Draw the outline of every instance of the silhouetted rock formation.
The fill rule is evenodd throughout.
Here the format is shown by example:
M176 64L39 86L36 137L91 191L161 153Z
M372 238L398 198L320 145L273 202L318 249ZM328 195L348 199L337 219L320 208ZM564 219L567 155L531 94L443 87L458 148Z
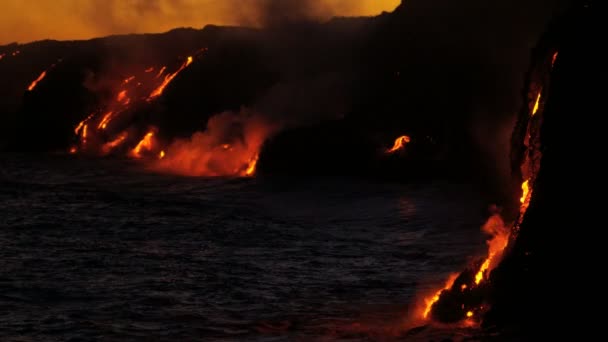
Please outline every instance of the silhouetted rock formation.
M580 288L582 284L590 284L583 270L585 264L594 262L585 258L581 241L587 239L582 231L592 229L587 223L598 218L591 208L595 206L586 195L590 188L602 184L604 179L591 176L596 158L591 156L601 147L592 141L601 128L593 128L589 118L604 107L600 93L605 88L596 86L596 78L605 68L599 42L603 40L600 34L605 12L590 0L577 7L552 25L534 51L531 74L539 71L540 61L549 58L552 50L560 51L551 74L545 74L550 90L545 103L541 133L542 160L530 204L521 224L518 237L510 247L511 251L491 276L492 286L491 300L492 308L485 321L486 326L496 325L517 331L525 336L564 336L568 330L577 330L581 336L587 333L576 327L585 311L580 308L587 305ZM523 141L522 130L514 132L514 167L517 174L522 159L517 157Z
M48 41L0 47L0 53L11 54L19 49L19 56L0 60L0 109L3 121L0 147L21 150L67 150L75 140L74 127L112 94L107 83L128 77L132 72L150 66L179 65L185 57L207 47L205 54L175 78L158 101L133 107L129 113L133 125L144 131L148 125L158 126L161 139L167 141L177 137L189 137L194 131L203 130L210 116L226 111L238 111L242 106L262 114L283 127L284 131L268 142L260 160L260 172L275 173L306 171L315 174L358 174L406 179L414 175L476 178L488 188L507 189L507 138L512 115L518 105L518 92L527 63L527 50L563 0L544 0L537 4L521 0L497 2L488 7L482 0L442 1L430 5L424 0L406 1L393 12L370 18L338 18L326 23L290 23L262 30L209 26L201 30L179 29L163 34L116 36L85 41ZM413 139L406 152L386 158L383 152L396 137L405 134ZM26 92L29 83L52 64L57 64L33 92ZM510 192L497 190L492 199L503 203Z

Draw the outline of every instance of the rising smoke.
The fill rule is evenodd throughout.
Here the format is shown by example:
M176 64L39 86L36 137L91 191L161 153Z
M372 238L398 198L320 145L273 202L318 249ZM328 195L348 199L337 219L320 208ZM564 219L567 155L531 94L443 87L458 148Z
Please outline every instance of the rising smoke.
M451 1L409 0L393 15L366 21L346 20L316 25L311 23L334 15L369 14L394 7L396 2L329 0L308 0L207 1L203 0L103 1L90 0L72 8L74 2L57 3L50 9L43 4L36 7L37 12L70 13L76 19L87 23L87 34L98 35L120 32L157 31L179 26L202 26L210 21L200 16L200 11L225 23L265 26L270 29L234 39L225 36L201 59L174 81L167 94L168 102L162 101L153 108L157 117L165 115L172 120L192 120L181 126L192 129L178 135L191 138L194 131L204 131L208 119L216 114L244 106L275 125L285 128L332 119L361 117L361 130L374 126L380 130L399 129L401 135L411 130L435 138L445 132L442 142L449 149L470 150L472 145L479 150L471 159L481 159L489 171L479 172L498 184L508 177L507 145L515 112L520 106L520 91L531 48L549 20L565 1L545 0L532 3L525 0L488 2L479 0ZM104 40L105 54L92 82L85 80L86 89L93 93L108 92L104 79L121 80L130 69L174 64L193 50L203 46L175 51L182 42L196 42L198 38L183 37L198 34L192 30L171 36L151 53L148 39ZM243 68L265 72L261 78L257 72L242 73ZM28 78L28 84L42 71L37 69ZM9 1L6 7L15 9L17 5ZM384 143L389 144L396 136L389 136ZM250 54L256 55L253 62L247 59ZM246 66L233 72L236 65ZM202 109L207 102L215 105ZM160 125L162 135L167 127ZM132 64L125 68L125 60ZM78 25L69 28L78 31Z
M34 1L6 0L2 2L3 10L0 14L0 44L17 41L22 42L45 39L58 39L63 40L82 39L119 34L164 32L177 27L189 27L200 28L208 24L262 26L273 23L303 19L324 20L336 15L375 15L395 8L400 0L203 0L79 0Z

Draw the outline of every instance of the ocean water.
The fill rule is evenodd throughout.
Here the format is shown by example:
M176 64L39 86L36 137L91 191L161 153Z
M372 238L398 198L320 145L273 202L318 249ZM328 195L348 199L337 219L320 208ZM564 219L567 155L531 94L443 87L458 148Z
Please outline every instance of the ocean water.
M245 179L179 177L152 173L133 160L93 159L55 155L0 155L0 341L311 341L408 340L408 332L398 331L422 293L437 287L448 274L462 268L471 258L486 251L480 228L486 203L467 185L384 183L348 178L323 178L307 179L258 177ZM427 331L417 338L435 335Z

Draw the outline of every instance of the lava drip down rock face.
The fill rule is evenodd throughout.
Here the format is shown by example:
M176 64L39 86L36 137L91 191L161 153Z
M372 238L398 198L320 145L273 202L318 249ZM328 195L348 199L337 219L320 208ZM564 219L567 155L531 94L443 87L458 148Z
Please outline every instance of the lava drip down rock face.
M574 298L578 282L571 265L585 264L585 259L578 250L583 246L578 231L586 228L585 219L598 218L596 214L590 214L590 208L580 202L586 190L601 182L601 178L591 176L587 152L597 151L599 145L590 142L596 136L584 117L596 113L601 107L599 91L594 82L597 73L605 68L598 46L602 13L596 4L591 1L576 6L550 25L532 53L532 58L523 93L523 106L513 132L511 158L513 175L518 185L511 191L515 195L503 216L510 227L508 241L505 245L501 262L493 269L478 263L473 269L465 270L438 294L428 311L433 320L446 323L463 321L471 317L481 316L482 326L489 330L500 329L503 337L512 334L519 337L544 336L562 332L571 324L577 311L572 304L581 301ZM562 329L555 329L556 322L567 322ZM477 282L477 275L483 271L481 275L483 281ZM492 257L491 247L488 258Z
M521 115L513 136L513 171L524 181L528 170L536 169L535 181L530 190L531 194L527 211L519 219L520 223L509 253L491 276L492 288L490 295L492 307L486 318L485 326L501 325L513 328L528 334L541 331L557 333L554 325L565 321L564 329L580 318L568 313L579 312L581 300L577 299L580 283L573 275L572 265L581 265L587 262L582 250L589 240L581 232L596 224L586 221L600 219L587 200L586 192L602 183L602 177L593 177L594 159L589 157L596 154L600 145L592 141L602 134L589 124L588 117L598 113L603 106L595 78L606 68L601 58L599 43L600 22L606 18L597 2L589 1L578 5L552 25L534 51L526 98L531 99L540 81L546 89L541 89L542 123L534 129L539 131L538 141L525 144L529 139L525 128L527 120ZM527 157L536 153L543 155L538 164L526 170L523 166Z

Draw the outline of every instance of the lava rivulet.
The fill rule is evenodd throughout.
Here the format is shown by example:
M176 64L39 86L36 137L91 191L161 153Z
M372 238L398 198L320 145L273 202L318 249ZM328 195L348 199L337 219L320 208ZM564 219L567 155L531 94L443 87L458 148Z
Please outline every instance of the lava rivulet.
M156 144L154 131L149 131L130 152L130 156L137 158L142 158L145 152L149 152L153 150Z
M176 71L162 78L156 77L163 74L168 67L162 66L157 76L154 72L156 66L141 68L131 74L120 77L113 76L102 82L106 88L102 89L103 93L110 92L112 96L102 95L106 100L100 103L97 108L86 118L79 123L74 129L75 135L79 137L81 146L87 140L87 148L78 148L72 153L81 152L89 154L105 155L125 150L116 148L121 145L127 145L131 151L128 155L135 158L142 158L142 152L147 150L143 144L138 150L135 140L128 139L124 132L141 129L141 127L131 127L137 111L146 110L154 100L162 95L163 91L176 76L194 61L194 57L189 57L179 66ZM85 139L82 134L84 125L87 125L87 137L92 139Z
M405 145L411 141L410 137L406 135L405 135L398 137L394 142L393 147L387 150L386 153L393 153L399 150L405 149Z
M148 101L150 101L157 97L159 97L167 86L176 76L193 62L193 57L189 56L187 59L178 70L173 73L166 75L163 81L150 95L148 99ZM164 67L162 71L160 72L164 71ZM159 73L160 77L161 73Z
M487 241L488 247L488 255L475 275L475 285L479 285L482 281L486 279L489 272L497 266L502 257L503 252L508 244L511 227L506 226L500 214L496 213L489 217L481 229L492 237Z
M39 82L43 79L44 79L47 74L47 71L45 70L39 75L37 79L32 82L28 88L28 91L33 91Z
M49 68L41 72L37 78L30 83L27 90L30 92L34 90L38 85L48 74L56 65L56 63L53 63ZM59 59L57 63L61 62L62 60L63 59ZM1 55L0 58L1 60Z
M116 148L123 144L127 138L128 134L125 130L125 132L120 133L116 138L106 143L102 146L102 152L105 156L106 155L110 153Z
M558 56L558 52L555 52L552 56L551 67L554 67L556 61Z
M458 273L452 273L448 278L443 288L436 291L433 295L429 297L424 300L425 304L425 307L422 313L422 319L428 319L428 317L434 304L440 299L441 293L445 290L449 290L453 285L458 276Z
M461 273L454 283L453 279L448 280L446 287L436 292L434 296L427 299L425 308L420 317L426 319L432 317L442 321L452 322L456 320L463 322L472 322L477 313L487 310L486 294L491 272L501 261L510 241L515 239L532 198L535 183L540 167L542 156L540 145L540 135L543 119L544 104L543 99L548 97L550 84L549 77L558 57L558 52L552 52L540 66L540 72L532 74L527 94L527 106L521 115L519 127L514 136L519 138L523 147L520 157L515 162L514 168L521 178L521 185L520 192L517 197L519 204L519 211L512 213L517 216L513 223L505 224L497 206L493 206L493 212L481 229L491 237L487 241L488 249L486 257L474 266Z
M531 114L533 117L536 114L539 108L542 93L542 89L541 91L539 91L533 108Z

